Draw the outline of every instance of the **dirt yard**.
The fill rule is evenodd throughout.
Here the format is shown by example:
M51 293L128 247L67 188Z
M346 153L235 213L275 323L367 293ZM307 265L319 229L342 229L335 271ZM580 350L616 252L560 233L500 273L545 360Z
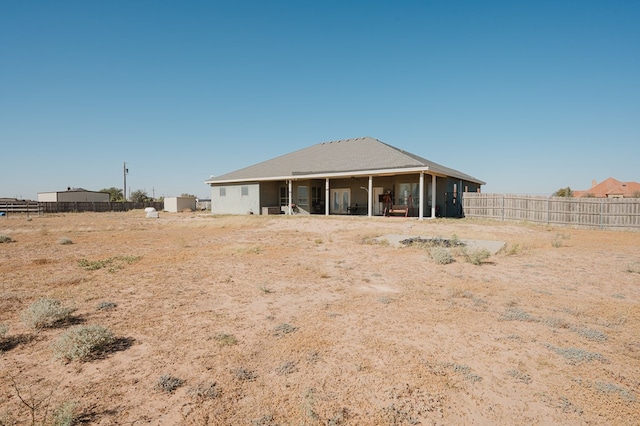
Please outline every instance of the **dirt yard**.
M9 327L0 341L0 426L53 420L56 407L73 407L76 424L179 425L338 425L563 424L624 425L640 423L640 232L584 230L469 220L424 220L397 218L270 216L215 217L198 213L160 214L160 219L147 219L142 211L123 213L92 213L0 218L0 233L12 241L0 244L0 324ZM507 246L478 265L466 261L459 248L448 249L456 261L439 265L425 246L399 247L379 237L389 234L505 242ZM92 359L66 363L54 357L53 344L68 330L89 325L101 325L114 332L115 341ZM24 311L40 298L52 298L73 309L70 318L38 332L26 326L21 319Z

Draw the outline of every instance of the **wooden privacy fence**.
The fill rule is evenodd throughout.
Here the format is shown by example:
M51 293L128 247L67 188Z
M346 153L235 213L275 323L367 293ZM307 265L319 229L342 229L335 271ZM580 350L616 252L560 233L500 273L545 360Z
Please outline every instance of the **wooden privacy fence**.
M143 209L149 207L154 207L157 211L162 211L164 207L164 202L45 202L23 201L15 202L0 202L0 215L6 216L17 213L33 213L37 214L52 213L81 212L108 212L127 211L135 209Z
M465 192L462 201L464 216L469 217L489 218L504 221L525 221L538 223L605 228L633 228L640 229L640 198L587 198L555 197L491 194Z
M0 216L8 216L12 214L27 214L27 216L30 214L41 214L40 207L37 201L24 201L20 201L0 202Z

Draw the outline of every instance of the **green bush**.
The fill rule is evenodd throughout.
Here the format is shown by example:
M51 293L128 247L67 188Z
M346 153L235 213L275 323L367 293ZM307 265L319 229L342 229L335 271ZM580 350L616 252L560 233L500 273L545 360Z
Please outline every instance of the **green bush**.
M4 324L0 324L0 343L4 338L4 337L8 330L8 326Z
M466 261L475 265L480 265L487 259L492 255L487 249L483 249L467 250L463 250L463 255Z
M85 361L92 359L114 342L115 340L114 334L107 328L99 325L87 325L73 328L62 334L57 341L52 344L52 348L54 352L54 358L69 362L76 360Z
M444 265L445 264L449 264L453 262L453 256L444 248L437 246L431 248L430 253L432 259L438 264Z
M58 240L58 244L63 245L68 245L73 244L72 240L68 238L64 237Z
M0 235L0 243L8 243L13 241L11 237L6 235Z
M40 330L49 327L51 327L58 323L68 320L70 315L73 310L69 308L64 308L59 300L46 298L41 298L22 311L21 315L21 319L24 325L35 330Z

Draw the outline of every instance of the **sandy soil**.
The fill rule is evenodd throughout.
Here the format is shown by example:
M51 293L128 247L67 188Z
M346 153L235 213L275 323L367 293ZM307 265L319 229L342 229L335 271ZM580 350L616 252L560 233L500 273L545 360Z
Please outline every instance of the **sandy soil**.
M75 402L78 424L291 425L513 424L639 424L640 413L640 233L572 229L468 220L424 220L397 218L270 216L216 217L195 213L161 214L159 219L146 219L142 210L125 213L92 213L0 218L0 235L10 236L14 242L0 244L0 323L10 327L0 345L0 424L31 424L31 412L40 420L62 403ZM375 238L387 234L504 241L507 247L480 265L470 264L454 249L455 263L438 265L425 247L397 247ZM116 334L118 343L95 360L65 363L53 358L52 343L70 328L94 324L106 326ZM40 297L54 298L75 309L71 321L36 332L21 323L21 312ZM179 377L185 383L172 393L157 388L161 376ZM94 262L112 259L103 269L86 270L80 260ZM42 406L30 411L17 395ZM118 305L112 309L97 309L105 301ZM60 244L60 238L69 238L74 244Z

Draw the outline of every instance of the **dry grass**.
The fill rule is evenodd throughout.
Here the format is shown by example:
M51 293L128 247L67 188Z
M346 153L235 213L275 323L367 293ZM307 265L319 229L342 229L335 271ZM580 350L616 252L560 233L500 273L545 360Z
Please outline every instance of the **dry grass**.
M466 424L634 424L640 411L640 288L638 284L640 233L566 229L470 220L417 220L400 218L245 216L238 217L175 213L148 221L142 211L123 213L47 215L28 221L18 217L0 219L0 235L10 234L13 241L0 247L0 323L8 327L0 346L0 422L13 418L16 424L29 424L29 410L18 402L13 389L6 385L14 375L23 389L44 389L44 383L61 383L51 398L51 407L73 400L73 417L87 424L191 424L317 425ZM408 237L452 235L457 238L506 241L506 249L475 265L461 257L451 264L437 264L424 248L398 248L375 237L400 233ZM96 323L127 339L115 339L106 351L69 364L52 361L52 344L75 328ZM21 321L21 313L41 298L59 301L58 308L74 307L73 317L36 330ZM62 237L72 240L73 244L57 243Z

